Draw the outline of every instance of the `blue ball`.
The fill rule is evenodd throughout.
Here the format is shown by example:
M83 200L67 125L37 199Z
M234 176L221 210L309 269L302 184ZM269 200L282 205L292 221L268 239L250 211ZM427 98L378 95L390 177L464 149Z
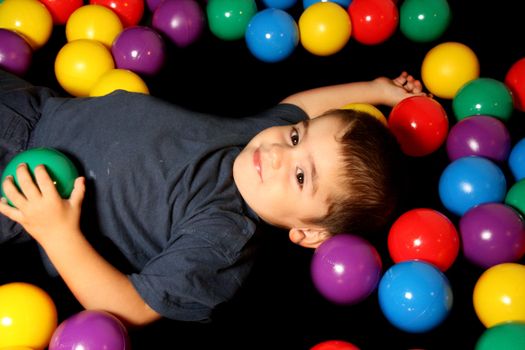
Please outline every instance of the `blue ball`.
M269 8L275 8L284 10L288 9L292 7L296 4L297 0L262 0L265 6Z
M449 164L444 170L439 180L439 194L442 204L451 212L459 216L461 216L472 207L479 204L491 202L503 202L506 194L506 187L507 187L505 175L498 165L486 158L477 156L468 156L457 159Z
M254 15L247 26L245 36L247 46L251 53L257 58L262 61L272 63L280 61L290 56L297 46L299 41L299 32L297 24L293 17L283 10L272 8L267 8Z
M525 137L515 144L511 151L509 155L508 161L509 167L516 181L518 181L525 178Z
M421 333L429 331L443 322L450 312L453 302L453 294L447 277L434 265L422 261L408 260L394 265L387 270L381 279L378 288L378 295L380 307L384 315L391 324L404 331L412 333Z
M312 5L312 4L320 2L333 2L338 4L344 8L346 11L353 0L303 0L303 8L305 9Z

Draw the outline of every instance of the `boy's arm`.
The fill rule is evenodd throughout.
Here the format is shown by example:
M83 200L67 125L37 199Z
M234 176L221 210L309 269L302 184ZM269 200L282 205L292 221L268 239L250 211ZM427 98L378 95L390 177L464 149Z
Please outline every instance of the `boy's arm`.
M17 180L22 191L18 191L11 178L7 178L3 185L4 192L16 208L9 206L3 198L0 204L0 213L21 224L24 228L43 248L57 270L74 295L84 308L105 310L115 315L128 325L135 326L144 325L160 318L160 315L150 308L142 299L126 276L115 268L99 255L85 238L79 227L81 207L85 190L83 177L76 179L74 189L69 199L61 199L44 166L35 167L35 184L26 166L22 165L17 170Z
M422 90L422 83L404 71L402 74L393 80L385 77L381 77L368 81L356 82L327 86L303 91L292 95L280 102L283 103L289 103L297 105L305 111L310 118L314 118L328 110L342 107L350 103L366 103L374 105L383 105L392 107L404 98L416 95L426 95Z

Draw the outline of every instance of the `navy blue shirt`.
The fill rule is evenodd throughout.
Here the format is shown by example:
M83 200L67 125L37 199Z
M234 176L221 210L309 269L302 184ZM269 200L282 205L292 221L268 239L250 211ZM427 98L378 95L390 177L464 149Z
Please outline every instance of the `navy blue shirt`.
M65 153L77 164L80 173L86 176L87 190L82 216L83 232L101 254L128 275L133 285L147 304L164 317L173 319L198 321L207 320L215 306L232 298L249 272L253 258L251 242L259 218L244 202L233 181L232 171L234 159L253 136L267 127L296 123L308 117L300 108L287 104L281 104L257 116L242 118L228 118L193 112L148 95L118 91L107 96L96 98L72 98L50 97L45 99L39 120L30 137L28 147L53 147Z

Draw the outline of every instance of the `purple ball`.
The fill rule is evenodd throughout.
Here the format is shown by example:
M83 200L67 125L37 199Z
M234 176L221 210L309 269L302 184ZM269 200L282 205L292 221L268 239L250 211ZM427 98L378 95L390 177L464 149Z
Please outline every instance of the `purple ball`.
M311 276L314 285L321 295L333 303L346 305L355 304L367 298L376 288L381 277L382 263L380 256L374 246L364 239L354 235L346 234L337 234L324 242L315 250L311 263Z
M185 47L195 42L201 35L205 26L205 19L203 10L195 0L164 0L156 9L153 14L152 22L152 26L160 32L167 36L174 44L180 47Z
M152 12L154 12L156 9L160 4L160 3L165 0L146 0L146 2L148 9Z
M0 68L19 76L25 75L30 67L32 60L32 56L33 52L31 47L27 41L20 35L14 31L8 29L0 28Z
M117 68L126 69L130 70L138 74L152 76L158 73L162 68L166 59L166 49L164 40L158 32L151 28L144 26L133 26L124 29L115 39L111 49Z
M449 132L446 143L446 147L449 159L452 161L462 157L473 155L487 158L497 162L502 162L506 161L509 155L511 147L511 140L509 131L503 122L496 118L489 116L478 115L463 119L454 125Z
M462 248L464 256L473 263L484 268L488 268L501 263L512 262L516 262L524 256L525 252L525 225L523 219L513 208L502 203L484 203L476 206L467 211L461 218L459 224L459 228L462 241Z
M131 347L127 330L121 321L110 313L97 310L84 310L64 320L55 330L51 338L49 346L49 350L75 350L79 349L88 350L97 350L101 349L110 350L129 350Z

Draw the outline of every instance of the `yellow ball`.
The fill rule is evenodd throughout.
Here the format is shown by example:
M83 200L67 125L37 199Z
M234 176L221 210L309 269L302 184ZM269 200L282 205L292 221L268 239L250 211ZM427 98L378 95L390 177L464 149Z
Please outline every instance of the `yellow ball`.
M102 75L90 92L89 96L103 96L109 94L114 91L119 89L138 93L149 94L149 90L146 84L139 75L130 70L124 69L111 69Z
M53 26L53 22L51 14L44 4L37 0L6 0L0 4L0 28L10 29L22 35L34 50L38 49L48 42L52 32Z
M115 67L111 51L98 41L85 39L79 39L65 44L58 53L55 60L55 74L58 81L62 88L72 95L78 97L83 97L88 96L93 87L103 74Z
M106 47L111 48L112 44L115 39L123 30L123 26L117 14L112 10L105 6L92 4L81 6L72 13L66 23L66 37L68 41L72 41L80 39L89 39L98 41L104 44Z
M39 287L28 283L18 282L14 282L0 286L0 348L13 347L26 347L37 350L44 349L48 346L53 333L57 327L57 309L51 297L43 290Z
M421 74L423 83L430 93L438 97L448 99L452 99L460 88L468 82L479 77L480 71L480 67L478 59L475 53L467 46L461 43L455 42L446 42L437 45L427 52L422 63Z
M326 56L334 54L341 50L347 43L350 39L352 27L349 14L339 4L331 2L318 2L307 7L301 15L298 22L301 44L309 52L319 56Z
M502 263L485 270L476 283L474 288L473 297L473 301L476 314L482 323L488 328L503 322L518 321L525 322L525 265L514 263Z
M351 109L367 113L371 115L380 121L386 126L388 126L388 123L386 118L382 112L376 107L373 105L366 103L350 103L342 107L342 109Z

